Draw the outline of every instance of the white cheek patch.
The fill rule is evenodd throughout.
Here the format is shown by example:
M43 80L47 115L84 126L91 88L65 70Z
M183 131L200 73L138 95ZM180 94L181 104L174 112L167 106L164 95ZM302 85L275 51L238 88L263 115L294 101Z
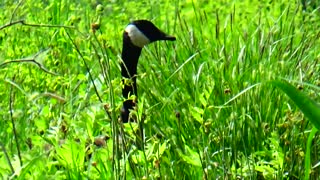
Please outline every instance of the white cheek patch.
M125 29L126 33L127 32L130 39L133 44L138 47L142 48L146 45L150 43L150 41L136 26L132 24L129 24Z

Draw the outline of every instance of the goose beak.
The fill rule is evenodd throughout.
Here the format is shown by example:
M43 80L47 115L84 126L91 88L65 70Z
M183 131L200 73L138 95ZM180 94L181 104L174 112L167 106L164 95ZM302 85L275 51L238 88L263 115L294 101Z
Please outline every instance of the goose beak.
M176 40L176 36L175 38L174 36L165 34L164 38L161 40L165 40L174 41Z
M160 30L159 29L160 35L158 36L159 38L159 40L164 40L175 41L176 39L177 38L171 35L169 35Z

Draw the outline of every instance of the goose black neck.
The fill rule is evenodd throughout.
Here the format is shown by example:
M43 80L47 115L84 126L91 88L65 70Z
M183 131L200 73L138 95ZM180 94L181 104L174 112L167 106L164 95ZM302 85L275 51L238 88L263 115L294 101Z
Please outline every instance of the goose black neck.
M127 78L132 80L132 83L128 84L129 83L124 83L124 79L122 79L124 86L122 90L122 94L125 99L129 98L129 94L137 96L137 92L136 79L138 60L142 50L142 48L136 46L132 44L132 43L126 32L124 32L123 37L122 62L123 61L121 64L121 74L123 78ZM134 108L135 103L131 100L125 100L123 104L121 115L122 122L126 123L127 122L129 121L129 110Z

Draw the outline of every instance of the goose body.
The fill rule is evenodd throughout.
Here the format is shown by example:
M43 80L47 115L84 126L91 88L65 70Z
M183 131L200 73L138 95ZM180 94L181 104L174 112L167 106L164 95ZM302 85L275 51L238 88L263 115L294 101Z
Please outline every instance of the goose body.
M173 36L170 36L163 32L158 28L151 22L147 20L136 20L127 25L124 31L123 36L123 42L121 70L121 74L123 78L123 82L124 86L122 90L122 94L125 99L127 99L123 102L123 106L121 110L121 120L125 123L129 121L129 114L131 109L135 106L135 102L132 100L127 100L129 96L133 94L137 97L137 89L136 80L138 60L141 53L143 47L148 44L157 41L164 40L168 40L173 41L177 39ZM128 84L124 83L125 78L131 79L132 83Z

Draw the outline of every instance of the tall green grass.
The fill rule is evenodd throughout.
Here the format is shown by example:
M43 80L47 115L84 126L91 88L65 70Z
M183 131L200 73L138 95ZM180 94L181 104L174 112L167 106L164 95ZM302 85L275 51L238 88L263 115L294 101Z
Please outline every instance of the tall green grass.
M194 1L119 1L101 2L104 10L96 9L99 2L95 1L75 3L66 0L41 2L27 1L20 4L8 1L0 4L5 10L0 16L0 26L21 19L36 26L16 24L0 30L0 64L1 93L0 113L3 120L0 129L2 151L0 153L0 175L4 178L13 177L23 179L79 179L83 178L94 179L186 179L233 179L237 178L252 179L288 179L315 178L319 177L318 157L318 135L308 138L312 125L300 110L301 106L296 104L269 82L276 79L286 79L296 86L299 91L315 102L319 102L319 18L319 12L310 8L303 12L299 1L244 1L216 2ZM139 123L122 124L117 120L122 103L120 67L121 37L123 29L129 21L134 19L149 19L165 31L178 37L176 42L157 42L144 48L138 65L138 84L139 104L135 113ZM52 74L31 62L17 63L9 60L27 60L33 58ZM95 23L101 26L96 31L90 26ZM144 140L139 137L139 129L144 131ZM19 159L17 146L22 153ZM62 27L51 27L47 25L59 25Z

